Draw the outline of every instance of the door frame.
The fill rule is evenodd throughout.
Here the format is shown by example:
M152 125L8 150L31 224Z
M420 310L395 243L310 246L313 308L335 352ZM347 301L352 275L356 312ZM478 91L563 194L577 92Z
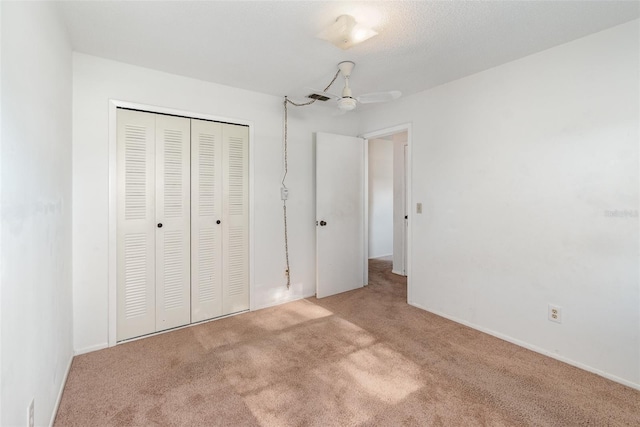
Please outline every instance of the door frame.
M253 297L254 291L254 154L253 146L254 138L254 125L253 121L217 116L170 108L156 106L113 99L110 98L108 108L109 129L108 142L109 158L108 162L109 174L109 188L108 193L109 197L108 244L108 348L117 345L116 329L117 321L117 272L116 267L117 251L117 167L116 163L117 155L117 108L124 108L153 113L180 116L188 118L199 119L248 126L249 130L249 262L249 311L255 310ZM187 327L193 324L182 326ZM163 333L168 331L158 332Z
M412 125L410 122L377 130L362 133L358 137L365 138L364 186L365 184L364 198L365 196L364 208L365 234L364 250L365 262L365 283L368 284L368 245L369 241L368 230L368 217L369 213L368 204L368 194L369 190L368 175L369 154L368 150L369 140L383 137L406 131L407 133L407 161L405 173L406 177L406 198L405 203L410 208L413 206L412 201L412 176L411 172L412 166ZM406 242L407 252L405 256L407 283L407 302L411 301L412 290L411 269L412 237L411 231L412 217L411 212L408 213L406 236L407 240Z
M407 276L408 274L407 262L408 258L408 239L409 235L408 230L408 219L411 208L408 195L408 170L409 166L408 141L403 147L403 200L402 200L405 218L404 217L403 228L403 275Z

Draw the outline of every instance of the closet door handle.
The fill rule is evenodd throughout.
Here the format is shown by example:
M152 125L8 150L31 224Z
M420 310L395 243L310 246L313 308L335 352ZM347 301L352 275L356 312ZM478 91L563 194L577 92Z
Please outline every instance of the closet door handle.
M162 228L163 226L163 224L162 223L158 223L157 226L158 228Z
M217 219L216 224L221 224L221 222L222 221L218 220Z

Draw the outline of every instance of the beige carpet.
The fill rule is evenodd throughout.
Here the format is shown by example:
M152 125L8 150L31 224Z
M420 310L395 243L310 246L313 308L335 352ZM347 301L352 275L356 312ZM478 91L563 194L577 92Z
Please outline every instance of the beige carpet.
M76 357L71 369L55 423L59 426L155 425L226 426L392 426L401 425L432 426L512 425L559 426L640 426L640 392L631 389L407 305L405 280L391 273L389 261L372 260L369 287L321 300L309 299L195 326Z

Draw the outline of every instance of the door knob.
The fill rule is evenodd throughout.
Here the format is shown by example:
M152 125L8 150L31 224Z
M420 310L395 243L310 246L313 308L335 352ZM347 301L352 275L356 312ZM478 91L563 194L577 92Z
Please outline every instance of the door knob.
M323 220L320 221L320 226L326 226L327 224L327 222Z
M163 224L162 223L158 223L157 226L158 228L162 228L163 226Z
M221 224L221 222L222 221L218 220L217 219L216 224Z

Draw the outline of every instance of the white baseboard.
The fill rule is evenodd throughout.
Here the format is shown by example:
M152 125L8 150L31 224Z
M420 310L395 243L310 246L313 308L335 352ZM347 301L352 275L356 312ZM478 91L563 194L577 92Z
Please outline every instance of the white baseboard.
M581 369L595 374L610 380L638 390L640 390L640 384L635 383L584 364L534 345L528 343L501 333L485 328L455 317L433 310L428 309L414 302L408 302L408 304L431 313L479 331L493 336L519 346L560 361Z
M74 350L74 355L76 356L87 353L104 349L109 347L108 343L103 343L99 344L79 349Z
M255 311L284 304L304 299L308 298L315 297L315 293L311 294L303 295L302 296L298 295L282 301L274 302L261 305L258 305L252 308L251 307L251 311Z
M399 271L397 271L392 269L392 273L398 275L406 277L407 276L403 273Z
M50 421L49 426L52 427L55 421L64 390L67 380L71 367L74 356L71 356L69 359L61 384L56 401L55 402L52 414Z

